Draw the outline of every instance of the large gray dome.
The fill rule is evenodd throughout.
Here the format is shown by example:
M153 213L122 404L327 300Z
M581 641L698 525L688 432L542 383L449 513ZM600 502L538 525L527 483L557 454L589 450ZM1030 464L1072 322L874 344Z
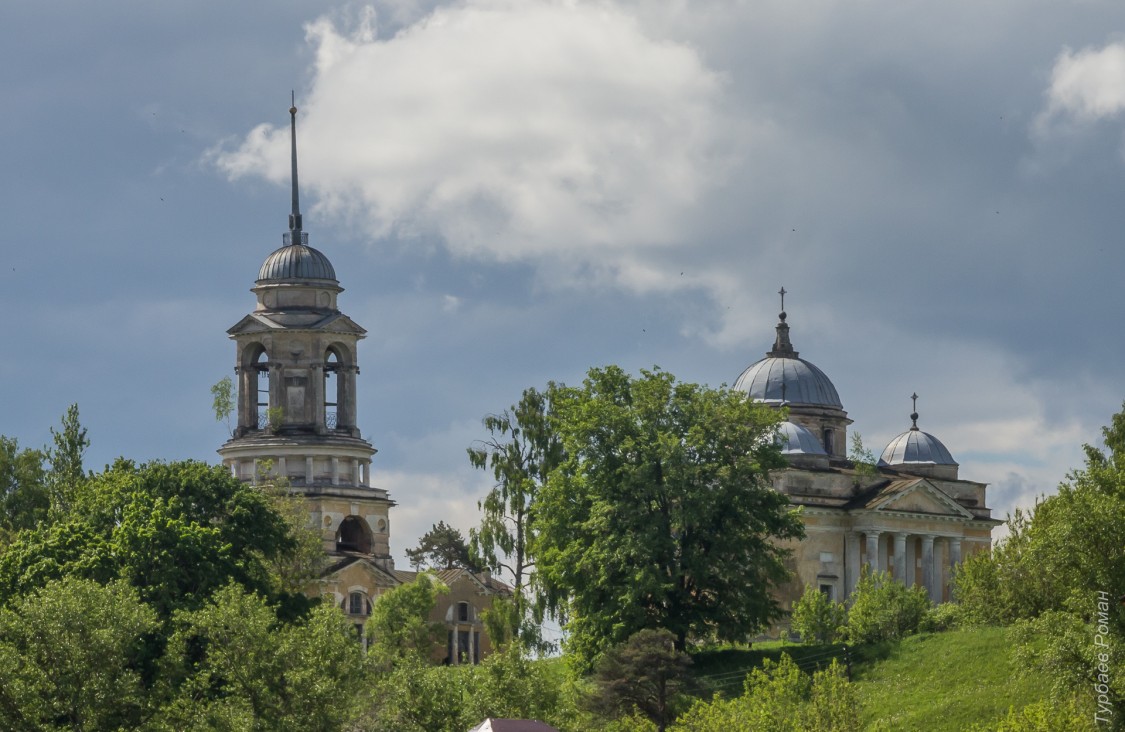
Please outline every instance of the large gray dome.
M337 282L333 266L323 253L305 244L292 244L283 246L269 255L261 267L258 277L259 282L266 280L326 280Z
M795 357L767 356L748 367L735 382L733 388L744 392L753 399L766 402L826 406L842 409L842 404L832 381L817 367L808 361Z
M939 439L928 433L921 431L915 426L893 439L884 450L879 460L879 466L892 467L906 465L938 465L957 466L956 462L949 451Z
M806 428L798 424L788 421L778 424L778 443L783 455L815 455L827 457L827 454L815 436Z
M789 327L786 321L786 314L783 310L779 315L775 344L765 357L746 368L735 382L733 388L746 393L752 399L769 403L799 405L834 408L842 411L843 407L835 387L826 375L812 363L799 358L799 354L793 347L789 337Z

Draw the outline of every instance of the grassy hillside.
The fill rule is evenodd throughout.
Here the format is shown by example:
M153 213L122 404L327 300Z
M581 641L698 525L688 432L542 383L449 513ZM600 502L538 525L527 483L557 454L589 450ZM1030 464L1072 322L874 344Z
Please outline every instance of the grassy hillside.
M957 732L974 723L996 720L1013 706L1018 708L1047 696L1047 681L1042 678L1021 678L1016 675L1009 658L1010 647L1002 628L982 628L912 636L898 643L854 648L852 652L852 674L863 708L863 720L868 729L937 732ZM706 687L728 693L739 693L745 669L760 665L762 658L789 653L802 668L808 668L842 650L840 646L805 646L770 644L749 650L704 651L696 656L695 671Z

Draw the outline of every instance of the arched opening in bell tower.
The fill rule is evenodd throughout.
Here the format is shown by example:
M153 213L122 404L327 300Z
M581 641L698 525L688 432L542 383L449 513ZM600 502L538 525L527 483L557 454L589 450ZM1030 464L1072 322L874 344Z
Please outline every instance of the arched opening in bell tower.
M361 518L353 515L345 517L336 533L336 552L348 551L366 554L371 554L372 541L369 527Z
M324 379L324 420L326 429L335 429L340 426L339 411L341 387L340 368L341 360L335 348L329 348L325 356Z
M256 374L255 383L255 406L257 414L257 428L262 429L268 426L269 420L270 396L269 367L268 356L265 350L259 346L259 350L254 360L254 369Z

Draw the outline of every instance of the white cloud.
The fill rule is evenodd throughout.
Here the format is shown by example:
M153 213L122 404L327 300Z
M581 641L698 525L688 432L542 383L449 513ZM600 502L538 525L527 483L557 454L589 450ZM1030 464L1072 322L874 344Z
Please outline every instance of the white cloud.
M1046 92L1047 107L1037 120L1036 129L1040 134L1050 134L1054 123L1061 118L1072 122L1087 123L1115 116L1125 110L1125 43L1112 43L1100 49L1085 48L1077 52L1065 48L1058 56L1052 70L1050 85Z
M716 182L724 162L723 122L718 107L722 83L689 46L647 37L633 17L607 3L536 0L473 0L435 11L385 40L377 36L372 12L343 30L325 17L307 25L308 40L316 47L315 80L301 114L302 184L316 191L319 212L346 218L378 237L439 234L454 254L498 261L549 261L552 277L616 274L633 268L640 252L674 243L684 233L686 216L703 192ZM288 180L288 126L260 125L234 149L213 151L214 162L230 176L260 175L279 182Z

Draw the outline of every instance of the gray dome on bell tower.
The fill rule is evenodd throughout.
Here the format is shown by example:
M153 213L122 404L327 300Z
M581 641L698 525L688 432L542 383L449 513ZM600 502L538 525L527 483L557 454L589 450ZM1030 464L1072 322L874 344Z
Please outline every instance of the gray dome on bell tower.
M257 279L258 284L271 281L324 280L338 284L334 268L326 256L320 251L305 244L286 244L269 255L261 267ZM307 242L307 233L301 232L305 241Z

